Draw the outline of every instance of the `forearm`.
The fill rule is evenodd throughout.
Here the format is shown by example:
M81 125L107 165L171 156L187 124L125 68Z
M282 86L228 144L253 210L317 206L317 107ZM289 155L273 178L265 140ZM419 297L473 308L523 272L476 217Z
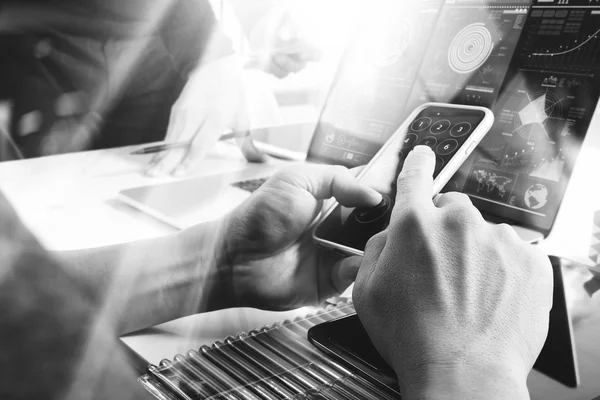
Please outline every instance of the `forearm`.
M36 3L24 5L17 1L13 1L0 6L0 33L20 33L35 30L62 27L68 25L68 15L61 10L51 6L40 3Z
M479 365L455 365L442 367L430 368L423 372L416 373L413 377L399 376L399 381L402 382L401 389L403 399L414 400L479 399L502 400L524 400L530 398L526 383L526 374L521 371L515 371L508 368L478 364Z
M118 328L119 333L125 333L196 313L229 307L233 305L231 295L228 291L229 271L222 248L222 222L199 225L176 234L142 241L92 249L63 252L56 254L64 262L70 273L94 291L93 296L103 305L101 310Z
M187 76L200 69L204 65L216 60L234 54L233 47L231 41L223 31L215 16L210 2L206 0L198 0L193 2L187 1L178 2L166 19L161 31L161 35L176 67L183 76Z
M143 36L152 34L158 30L162 21L162 15L168 12L172 2L155 2L156 8L139 11L146 14L148 18L141 18L136 21L120 21L116 19L99 18L94 13L93 9L74 7L70 5L66 6L59 4L47 4L43 1L25 3L18 0L3 2L0 6L0 34L7 34L42 32L58 32L79 35L85 35L98 38L113 37L120 37Z
M63 269L56 259L52 258L18 220L12 209L0 194L0 308L2 316L0 331L1 354L0 359L0 398L41 399L71 399L90 400L114 398L128 400L147 399L151 397L136 383L136 375L119 346L112 323L98 312L98 305L88 291Z

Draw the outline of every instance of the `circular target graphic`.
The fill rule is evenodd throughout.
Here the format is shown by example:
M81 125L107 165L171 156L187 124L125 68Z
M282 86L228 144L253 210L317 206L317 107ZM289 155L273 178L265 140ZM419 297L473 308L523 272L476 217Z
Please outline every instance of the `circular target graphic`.
M461 30L454 38L450 46L448 54L448 62L453 71L457 73L464 74L472 72L481 67L490 55L493 49L493 42L491 32L481 23L474 23Z

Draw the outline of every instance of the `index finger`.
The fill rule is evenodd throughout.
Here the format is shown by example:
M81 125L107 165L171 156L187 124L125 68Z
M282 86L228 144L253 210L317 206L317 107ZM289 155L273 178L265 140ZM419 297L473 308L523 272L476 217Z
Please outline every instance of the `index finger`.
M431 148L427 146L416 146L407 156L397 182L396 201L396 208L399 207L403 208L409 205L418 205L420 206L433 205L432 199L433 195L433 174L435 166L435 156Z

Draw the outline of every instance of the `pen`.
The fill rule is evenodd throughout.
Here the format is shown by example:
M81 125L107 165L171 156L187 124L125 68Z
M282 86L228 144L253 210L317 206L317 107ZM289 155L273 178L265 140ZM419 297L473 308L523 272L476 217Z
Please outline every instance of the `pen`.
M185 148L190 148L192 141L186 141L184 142L180 142L166 143L147 147L136 150L130 153L132 155L137 155L152 154L167 151L174 149ZM218 139L221 141L232 139L237 137L240 133L234 132L232 133L224 134ZM242 135L247 136L248 132Z

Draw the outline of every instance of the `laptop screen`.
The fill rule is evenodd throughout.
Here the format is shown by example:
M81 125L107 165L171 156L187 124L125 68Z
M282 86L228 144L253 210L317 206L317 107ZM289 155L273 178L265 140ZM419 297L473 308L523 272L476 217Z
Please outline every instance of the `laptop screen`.
M487 106L495 113L496 121L490 132L444 190L465 191L488 219L514 223L548 233L554 221L575 161L595 110L600 90L600 2L585 0L430 0L421 1L404 0L369 9L356 25L354 35L333 83L309 150L309 160L353 167L367 163L416 106L432 101Z
M513 223L535 229L545 234L549 233L555 219L576 159L596 108L600 91L600 2L578 1L548 1L538 0L529 10L507 74L497 100L491 105L497 121L474 153L445 189L462 191L470 195L474 203L489 219Z
M415 82L423 56L423 51L427 46L437 19L443 0L401 0L366 2L349 40L350 44L342 60L326 101L308 153L309 161L344 165L350 167L366 164L370 160L410 113L405 113L405 106Z

